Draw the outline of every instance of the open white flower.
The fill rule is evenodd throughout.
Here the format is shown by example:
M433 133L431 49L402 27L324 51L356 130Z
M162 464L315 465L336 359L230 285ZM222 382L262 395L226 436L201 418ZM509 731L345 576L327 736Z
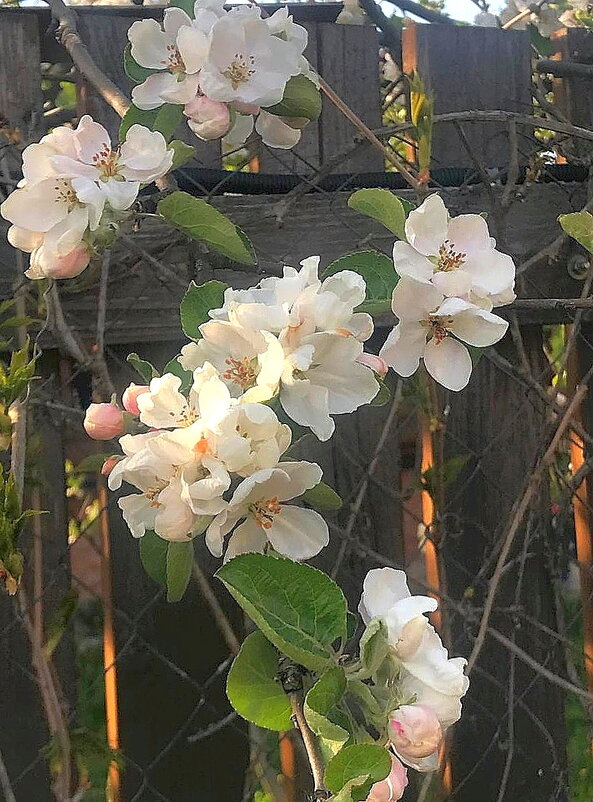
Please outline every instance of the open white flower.
M50 160L59 175L72 179L73 186L83 200L94 197L97 189L114 210L127 210L137 197L141 184L153 181L163 176L172 166L173 152L167 148L166 141L161 133L137 124L131 126L123 143L113 150L109 135L105 128L87 115L83 115L75 132L76 158L59 155L54 156Z
M467 385L472 371L472 362L470 354L464 343L477 347L487 347L499 341L507 331L508 323L490 312L459 298L445 298L442 292L432 284L419 282L409 278L402 278L397 284L392 296L392 308L399 321L387 338L379 354L399 375L406 377L412 375L419 366L419 360L423 358L426 369L435 380L450 390L459 391Z
M200 88L210 99L228 102L236 101L265 107L278 103L282 99L286 84L290 77L299 73L299 52L292 42L288 42L273 34L265 20L261 19L259 9L243 7L233 9L215 23L210 34L211 41L208 60L200 73Z
M466 214L451 218L441 198L433 193L418 208L410 212L405 224L407 242L395 241L393 252L395 270L399 275L434 284L447 296L471 297L488 298L513 289L516 268L511 257L496 250L494 240L490 237L486 221L480 215Z
M209 26L209 20L213 25L216 12L209 9L203 9L204 13L194 21L181 8L171 7L165 10L162 29L157 20L147 19L134 22L128 32L132 58L143 67L160 71L151 75L142 83L132 89L132 100L138 108L149 110L157 108L165 103L184 104L189 102L196 96L199 86L199 73L207 59L209 47L208 34L199 25Z
M234 529L227 546L225 560L244 552L262 552L268 542L278 552L293 559L304 560L315 556L329 541L328 527L322 517L315 511L282 503L302 495L306 490L315 486L321 480L322 472L317 464L306 462L283 462L278 467L259 471L242 481L235 491L226 509L212 521L206 533L206 542L211 552L216 556L222 556L225 536Z

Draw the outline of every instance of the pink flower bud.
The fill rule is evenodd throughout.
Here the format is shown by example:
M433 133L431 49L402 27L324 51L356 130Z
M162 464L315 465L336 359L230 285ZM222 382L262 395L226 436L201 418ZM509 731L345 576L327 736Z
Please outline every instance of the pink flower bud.
M192 131L200 138L206 140L212 140L224 136L230 128L230 113L227 104L212 100L204 95L198 96L184 106L184 113L188 118L188 124Z
M388 371L388 365L382 357L364 352L363 352L358 356L356 361L370 368L383 379Z
M66 255L57 259L51 272L52 277L59 279L70 278L77 276L87 267L90 261L90 253L86 247L82 246L76 248Z
M117 455L107 457L101 469L101 473L104 477L108 477L117 463L123 458Z
M109 440L124 433L124 423L123 412L114 403L102 403L98 404L92 403L86 411L84 423L84 427L87 433L92 439L99 440Z
M131 383L124 392L122 398L122 402L125 410L135 416L139 416L140 412L137 401L138 396L149 391L149 386L136 385L135 383Z
M400 800L408 783L407 774L407 770L397 758L391 755L392 768L390 773L386 779L373 785L366 802L396 802Z
M438 749L443 735L440 723L432 709L425 705L419 704L403 705L390 715L389 725L390 739L394 747L404 760L414 760L430 756Z

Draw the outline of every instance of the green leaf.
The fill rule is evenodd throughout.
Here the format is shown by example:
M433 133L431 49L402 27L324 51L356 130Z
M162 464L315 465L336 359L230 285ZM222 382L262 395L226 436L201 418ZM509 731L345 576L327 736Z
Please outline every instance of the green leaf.
M194 19L194 0L171 0L167 5L180 8L186 12L191 19Z
M380 618L375 618L370 621L363 634L360 641L360 660L362 668L356 675L359 678L367 678L372 676L378 669L386 657L390 648L386 626Z
M133 352L127 356L127 362L130 363L143 379L147 383L149 383L151 379L159 376L158 372L152 364L145 360L140 358L137 353Z
M383 406L391 400L392 394L389 385L379 376L375 373L375 377L379 385L379 390L377 394L370 403L371 406Z
M220 568L217 574L240 605L273 644L284 654L309 669L323 671L334 658L332 644L346 634L346 600L340 588L325 574L307 565L294 562L288 559L258 554L244 554L236 557Z
M368 775L362 775L347 782L345 786L336 794L332 795L332 802L355 802L362 798L358 795L355 795L362 786L368 787Z
M187 541L185 542L170 542L167 549L166 566L167 602L176 602L182 599L190 580L192 570L194 555L193 541Z
M341 498L337 492L323 481L321 481L315 486L305 491L301 497L308 505L316 509L321 510L336 511L341 508L343 503Z
M192 146L180 140L172 140L169 144L169 149L173 151L173 160L171 170L176 170L192 159L196 153L196 149Z
M558 220L564 231L575 240L590 253L593 253L593 215L586 211L558 216Z
M124 69L128 77L137 83L143 83L148 77L156 72L156 70L143 67L136 62L131 53L131 43L129 41L124 50L124 54L123 58L124 64Z
M163 367L163 374L170 373L179 377L182 381L180 388L180 392L185 393L190 389L193 382L193 375L191 371L184 370L181 365L176 355Z
M323 274L324 278L343 270L349 270L357 273L363 277L366 283L366 300L356 308L358 312L366 312L372 315L377 315L387 312L391 309L391 299L393 291L399 279L391 259L385 255L373 250L353 253L344 256L331 263L325 270Z
M305 76L300 74L290 78L286 85L282 100L278 104L265 108L268 112L279 116L297 118L305 118L311 121L317 120L320 115L322 108L321 93L315 84Z
M331 714L342 698L346 688L346 678L343 668L338 665L328 670L307 693L304 704L304 714L313 732L323 739L324 745L332 757L344 746L350 736L349 732L338 724L331 720Z
M261 632L257 631L250 634L243 643L240 651L233 663L227 679L227 695L232 706L243 718L261 727L277 731L288 731L292 729L290 702L277 678L279 655L275 648Z
M148 530L139 541L140 558L145 571L149 577L159 584L166 587L167 583L167 556L168 542L159 536L153 531Z
M388 190L377 188L370 188L357 190L349 197L348 202L349 207L378 221L401 240L406 240L405 231L405 219L414 206L408 201L403 200Z
M201 199L194 197L184 192L176 191L166 197L159 202L157 209L159 214L166 220L192 238L204 242L210 247L230 258L241 263L252 265L256 263L256 258L251 244L246 236L230 219Z
M223 281L211 280L200 285L191 282L180 304L180 312L181 324L183 331L188 338L195 340L200 338L199 326L209 320L209 310L222 307L224 300L224 293L228 286Z
M119 131L119 137L121 141L125 140L127 132L132 125L137 124L143 125L153 131L158 131L164 136L166 140L169 140L181 122L183 117L183 106L170 104L165 104L157 109L151 110L141 110L132 104L122 120Z
M58 608L54 610L46 626L46 635L43 650L47 658L51 658L53 653L59 644L71 621L77 609L79 597L77 589L73 588L67 591L59 603Z
M372 785L384 779L389 775L391 768L391 760L389 752L384 748L374 744L361 744L344 747L327 765L325 775L325 782L330 791L337 793L343 789L348 783L363 777L367 778L366 782L355 789L351 795L353 802L357 802L366 799Z

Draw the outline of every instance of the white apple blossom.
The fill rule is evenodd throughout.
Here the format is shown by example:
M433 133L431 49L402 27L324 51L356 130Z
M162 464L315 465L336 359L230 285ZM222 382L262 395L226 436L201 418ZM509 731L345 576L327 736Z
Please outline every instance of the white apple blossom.
M258 471L242 481L235 491L226 509L216 516L206 531L206 544L215 557L223 555L226 535L233 531L227 545L225 560L244 552L262 552L268 543L279 553L297 560L309 559L317 554L329 541L328 527L323 518L315 511L283 503L302 495L306 490L315 486L321 480L322 472L317 464L306 462L282 462L277 467Z
M488 347L500 340L506 332L509 323L490 312L457 297L446 298L438 288L429 282L424 283L407 277L401 279L396 286L392 298L392 308L399 321L389 335L379 354L399 375L406 377L411 375L417 370L421 357L429 374L438 382L452 391L459 391L467 385L472 371L472 360L465 343L477 347Z
M128 32L128 38L131 44L131 55L140 66L158 71L147 77L145 81L132 89L132 100L138 108L149 110L157 108L165 103L184 104L193 100L199 90L199 73L207 60L209 48L208 30L204 31L200 25L210 26L202 14L194 21L181 8L171 7L165 10L162 27L156 20L149 19L139 20L133 23Z
M515 277L515 267L511 257L496 250L494 240L490 237L486 221L480 215L466 214L451 218L440 196L433 194L407 216L405 227L407 242L396 240L393 250L395 270L399 275L434 284L447 296L459 296L471 301L475 298L488 299L501 293L510 294L513 288Z
M286 41L273 33L266 21L262 19L260 10L249 6L244 6L230 11L213 25L210 35L210 46L209 57L200 74L200 88L210 99L228 102L236 101L263 106L270 106L280 102L289 79L300 72L299 58L302 53L294 43Z

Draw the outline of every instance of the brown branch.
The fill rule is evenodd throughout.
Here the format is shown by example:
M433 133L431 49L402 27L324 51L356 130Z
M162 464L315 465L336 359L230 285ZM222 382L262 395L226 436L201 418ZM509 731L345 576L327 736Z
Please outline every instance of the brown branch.
M194 560L192 572L194 578L198 583L201 592L208 605L216 623L230 651L233 655L237 655L240 649L240 643L227 616L221 606L216 596L206 575L197 561Z
M402 10L433 23L452 25L457 24L456 20L446 16L432 9L423 6L411 0L386 0Z

